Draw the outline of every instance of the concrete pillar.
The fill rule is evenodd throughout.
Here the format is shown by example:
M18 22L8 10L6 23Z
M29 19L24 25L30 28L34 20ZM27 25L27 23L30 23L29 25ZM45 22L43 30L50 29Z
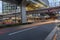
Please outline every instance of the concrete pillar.
M25 9L26 5L26 0L22 0L21 7L21 13L22 11L21 15L21 19L22 23L27 23L27 19L26 12L26 7Z

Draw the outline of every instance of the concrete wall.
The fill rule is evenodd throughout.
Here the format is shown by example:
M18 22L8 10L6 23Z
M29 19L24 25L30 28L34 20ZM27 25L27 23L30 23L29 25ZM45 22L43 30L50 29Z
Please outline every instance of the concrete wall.
M39 0L43 2L47 5L48 7L49 5L49 1L47 0Z

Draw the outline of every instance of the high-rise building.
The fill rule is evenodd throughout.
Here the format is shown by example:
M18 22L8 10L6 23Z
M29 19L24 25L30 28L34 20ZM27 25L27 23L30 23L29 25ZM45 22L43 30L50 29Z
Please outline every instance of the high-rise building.
M17 6L9 3L3 2L2 3L2 13L5 14L16 13L17 11Z

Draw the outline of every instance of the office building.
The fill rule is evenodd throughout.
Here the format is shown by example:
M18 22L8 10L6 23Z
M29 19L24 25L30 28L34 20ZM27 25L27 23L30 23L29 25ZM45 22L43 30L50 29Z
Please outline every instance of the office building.
M17 6L16 5L4 2L2 2L2 12L3 14L7 14L16 13L17 11Z

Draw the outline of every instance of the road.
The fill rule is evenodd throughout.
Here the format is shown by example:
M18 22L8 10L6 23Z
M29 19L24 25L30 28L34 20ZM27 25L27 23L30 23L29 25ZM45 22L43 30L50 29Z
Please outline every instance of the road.
M44 40L53 29L56 25L53 23L49 23L51 24L46 24L35 26L34 26L30 28L21 29L17 27L14 27L2 29L0 31L0 40Z

